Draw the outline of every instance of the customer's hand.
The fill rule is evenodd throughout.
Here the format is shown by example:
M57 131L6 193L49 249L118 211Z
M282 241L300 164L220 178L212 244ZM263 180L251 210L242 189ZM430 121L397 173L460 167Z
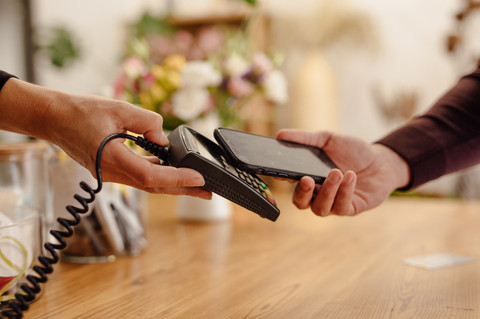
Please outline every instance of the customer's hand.
M95 176L95 161L97 149L104 138L114 133L129 132L140 134L151 141L161 145L169 144L162 128L163 119L160 115L125 102L94 96L68 94L52 90L15 79L10 79L0 92L0 107L5 115L0 121L0 129L6 129L47 140L57 145L79 163L85 167ZM116 182L132 186L149 192L179 195L183 194L205 198L211 198L211 192L199 187L204 185L204 180L200 173L190 169L161 166L158 158L138 156L124 144L122 139L115 139L107 144L102 155L101 169L104 181Z
M392 191L409 183L409 170L405 161L389 148L379 144L370 144L360 139L354 137L327 132L310 133L298 130L282 130L277 134L277 138L315 146L322 148L339 168L331 171L322 185L316 185L313 179L309 177L303 177L296 186L293 196L293 202L299 209L306 209L310 207L315 214L321 216L327 216L331 214L340 215L355 215L378 205L388 198Z

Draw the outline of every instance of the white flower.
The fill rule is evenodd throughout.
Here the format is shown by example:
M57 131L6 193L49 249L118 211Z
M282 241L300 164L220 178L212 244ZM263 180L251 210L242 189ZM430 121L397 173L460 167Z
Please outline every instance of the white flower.
M248 72L250 70L250 66L249 64L244 58L237 54L233 54L229 57L228 57L224 63L225 70L227 74L233 77L237 76L241 76Z
M222 79L221 74L216 70L213 67L209 62L203 61L189 61L184 67L181 72L182 80L182 86L186 88L203 88L209 86L216 86L220 84Z
M281 104L287 102L288 97L287 88L287 84L286 80L281 71L277 70L273 70L267 74L263 84L264 89L266 97L272 101L276 103Z
M206 89L190 87L190 88L181 89L174 93L172 99L172 103L173 113L177 115L181 119L185 121L189 121L196 118L204 111L209 107L210 97L209 93Z

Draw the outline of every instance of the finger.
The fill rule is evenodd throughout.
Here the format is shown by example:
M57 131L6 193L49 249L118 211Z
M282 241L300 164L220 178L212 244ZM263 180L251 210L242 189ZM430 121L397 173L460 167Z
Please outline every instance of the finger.
M119 172L118 174L115 174L115 178L110 180L104 179L104 181L109 181L126 185L131 186L144 191L151 193L163 194L176 195L187 195L201 198L209 200L212 196L212 192L205 189L201 187L174 187L170 188L166 187L146 187L142 184L138 183L130 177Z
M162 145L167 145L169 142L167 137L164 132L162 127L163 123L163 117L157 113L128 104L125 109L123 116L124 125L124 129L138 134L142 134L145 138L155 143Z
M204 199L211 199L212 195L212 192L201 187L145 187L145 185L137 182L129 176L125 174L120 170L113 175L115 176L111 179L107 179L107 177L104 177L103 180L122 184L134 187L141 190L151 193L165 194L176 195L186 195L203 198Z
M212 192L203 188L199 187L186 187L184 188L146 188L145 190L148 192L153 193L173 195L186 195L194 197L202 198L203 199L210 200L212 197Z
M300 179L295 188L293 196L293 203L297 208L301 209L305 209L309 208L312 200L315 187L315 183L313 179L309 177L305 176Z
M113 167L120 166L122 170L133 180L145 188L162 187L194 187L203 186L205 182L201 174L191 169L185 168L177 168L169 166L164 166L153 164L141 157L135 154L129 149L125 145L116 143L111 145L111 147L106 148L105 167ZM114 176L105 174L106 177L115 178ZM110 173L115 173L115 169L111 169ZM105 163L102 160L102 165Z
M143 156L141 157L153 164L160 165L161 165L161 161L158 157L154 156Z
M330 213L339 187L343 177L343 175L341 171L337 169L333 169L329 174L324 182L321 186L319 191L311 206L313 211L316 215L323 216L328 216Z
M356 174L352 171L347 171L345 174L337 192L337 193L332 209L332 213L339 215L346 215L350 216L354 215L354 208L352 202L354 192L356 183Z
M274 179L280 181L285 182L289 182L287 183L293 184L298 183L298 181L293 179L284 178L274 177Z
M295 142L314 146L322 148L326 146L331 138L333 133L326 131L316 132L314 133L301 130L291 129L282 129L277 134L277 139L281 139Z

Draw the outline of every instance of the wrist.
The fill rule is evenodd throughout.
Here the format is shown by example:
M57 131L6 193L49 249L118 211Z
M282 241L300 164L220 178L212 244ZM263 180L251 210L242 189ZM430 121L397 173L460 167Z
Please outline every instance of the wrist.
M26 82L13 78L12 77L4 86L1 92L0 99L0 108L2 112L2 121L0 121L0 128L10 131L23 134L42 139L49 140L51 121L50 115L52 106L59 97L60 93Z
M373 146L379 158L386 166L391 175L392 189L398 189L406 187L410 182L410 168L407 162L397 153L390 148L382 144L376 143Z

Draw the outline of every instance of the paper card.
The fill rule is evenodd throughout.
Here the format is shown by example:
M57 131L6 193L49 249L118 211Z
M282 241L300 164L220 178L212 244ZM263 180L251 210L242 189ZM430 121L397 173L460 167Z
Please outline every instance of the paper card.
M452 266L465 263L471 262L475 259L471 257L445 253L437 253L439 254L434 254L403 259L404 264L430 270L438 269Z

